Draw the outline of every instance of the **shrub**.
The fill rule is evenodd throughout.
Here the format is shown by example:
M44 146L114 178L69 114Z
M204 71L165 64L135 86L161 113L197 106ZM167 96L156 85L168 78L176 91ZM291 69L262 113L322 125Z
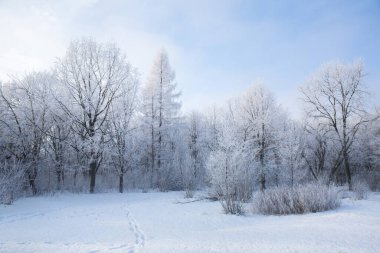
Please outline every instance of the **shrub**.
M185 193L185 198L193 198L194 196L194 191L192 189L186 188Z
M226 191L222 191L224 190L220 187L215 187L215 188L211 190L208 194L208 199L212 200L213 201L220 201L222 207L225 214L241 215L244 214L244 209L243 207L244 203L244 199L240 193L239 189L237 187L231 188L233 189L227 188L230 190Z
M241 215L244 214L243 202L240 199L240 198L233 196L223 196L222 198L221 196L220 202L221 204L225 214Z
M354 198L358 200L367 199L369 190L370 190L368 184L364 181L355 181L353 186Z
M368 177L366 181L368 182L369 189L372 191L380 191L380 171L374 171L376 172L369 173Z
M0 164L0 204L5 204L9 205L12 204L21 188L23 181L23 171L19 165L18 163L12 163L4 162Z
M313 212L319 212L334 209L340 206L340 200L338 196L338 192L336 188L320 184L309 184L305 185L300 185L293 187L278 187L266 190L263 192L258 192L254 195L253 202L253 209L254 213L281 215L298 214Z

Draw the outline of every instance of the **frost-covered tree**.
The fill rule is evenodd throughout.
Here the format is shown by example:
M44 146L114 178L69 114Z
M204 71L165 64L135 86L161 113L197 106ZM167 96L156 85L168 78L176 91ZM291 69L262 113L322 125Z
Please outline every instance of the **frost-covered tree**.
M69 140L71 133L69 124L70 120L65 115L61 114L62 115L53 114L50 119L51 119L50 125L46 133L47 138L46 143L48 147L47 151L49 154L54 165L55 171L57 178L57 190L61 190L64 184L65 180L65 169L67 165L69 144Z
M276 152L278 135L278 128L279 122L283 120L282 111L275 101L273 94L261 85L254 85L242 96L240 116L242 118L243 124L246 151L253 161L258 162L257 173L259 177L260 187L261 190L265 190L267 181L267 176L276 176L275 169L278 165L279 157Z
M226 109L219 113L221 119L220 123L216 125L218 137L216 138L219 140L215 148L211 152L207 165L207 169L211 182L213 192L211 193L220 200L226 213L232 213L237 214L242 212L241 207L242 201L246 201L249 197L251 193L252 178L252 174L245 159L243 150L244 146L241 144L244 142L243 137L239 131L238 123L238 119L236 116L236 108L233 102L231 102Z
M260 85L255 85L240 97L234 100L230 101L224 109L218 112L218 118L213 125L210 123L213 143L209 159L207 165L212 187L214 191L219 198L224 200L225 209L233 209L239 207L239 202L249 200L252 196L255 183L255 179L259 178L260 188L263 192L267 185L267 181L272 180L274 184L278 184L280 174L281 162L281 143L283 135L280 131L286 118L280 107L276 103L272 94ZM292 159L296 162L290 155L283 159L289 161Z
M196 112L191 112L187 117L187 122L186 129L184 133L186 139L187 153L187 163L186 168L184 174L184 184L185 188L191 192L198 187L202 185L205 180L206 170L206 162L209 152L207 145L208 143L206 132L206 123L204 117L200 113Z
M364 125L358 132L357 137L357 141L353 145L352 149L353 149L352 153L356 154L350 158L353 165L353 171L357 180L362 181L366 181L373 190L378 190L380 187L380 122L379 118L375 118L375 120L370 120L368 124Z
M329 167L328 160L329 155L328 152L328 140L329 134L324 127L318 125L314 128L306 125L302 132L305 140L304 144L304 148L301 154L304 160L309 173L312 177L312 178L318 182L323 182L326 178L327 168Z
M57 98L63 111L72 119L72 129L80 138L81 144L76 148L84 154L88 162L90 178L90 192L93 193L95 189L95 185L96 175L102 160L104 146L106 136L104 127L110 115L110 109L113 102L120 94L120 87L128 80L130 73L130 66L125 57L117 46L113 44L102 44L90 39L81 39L71 43L64 57L60 59L57 65L57 71L60 83L66 88L68 94Z
M48 110L49 120L45 132L44 149L49 158L47 166L52 166L55 172L57 181L57 190L61 190L65 182L65 172L68 165L70 150L70 143L69 141L71 137L71 120L66 113L60 110L60 106L57 102L55 98L65 93L65 92L59 84L54 71L51 75L51 84L48 88L48 95L45 101Z
M363 77L364 77L362 62L358 62L351 65L339 63L324 65L307 83L301 90L309 117L318 120L319 124L323 124L335 132L335 137L339 144L339 156L345 172L350 191L352 188L350 158L351 148L356 139L356 134L365 121L364 118L364 108L363 104L366 93L364 89ZM334 166L330 174L330 181L336 173L340 166Z
M3 140L6 151L14 160L15 167L24 169L33 194L37 193L36 179L38 174L41 155L41 149L43 145L48 124L48 108L46 100L48 97L48 89L52 79L48 73L40 72L36 72L27 75L20 79L16 79L9 83L2 85L0 91L0 105L1 109L0 122L3 133L4 133Z
M0 145L1 154L0 157L0 204L11 204L15 199L23 184L24 174L24 169L21 163L14 157L10 155L4 147L2 142Z
M175 133L179 118L180 103L179 100L180 93L176 91L175 74L169 62L168 54L164 51L161 51L154 62L150 75L143 89L142 107L143 121L143 125L144 131L149 138L146 148L147 155L146 157L147 161L146 165L149 166L149 170L145 170L150 173L150 184L154 187L158 187L163 190L167 188L171 170L173 163L173 153L175 149L174 143L171 137Z
M300 182L300 181L304 176L305 172L303 169L305 165L302 154L304 153L305 139L305 134L301 125L297 122L293 121L289 119L283 121L281 130L279 130L278 150L277 151L279 155L281 160L280 173L284 179L286 184L290 184L292 187Z
M109 127L108 131L110 136L110 147L109 154L112 166L115 168L115 171L119 178L119 191L121 194L124 190L124 174L136 164L137 149L138 142L136 139L136 135L132 132L136 130L135 122L133 122L138 102L137 100L138 82L138 76L136 72L132 71L128 79L124 82L120 88L121 94L114 102L111 109L108 125Z

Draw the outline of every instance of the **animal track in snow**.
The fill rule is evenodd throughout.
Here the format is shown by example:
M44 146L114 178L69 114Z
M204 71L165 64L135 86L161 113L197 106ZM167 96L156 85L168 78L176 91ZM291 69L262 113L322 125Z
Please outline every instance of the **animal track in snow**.
M127 208L127 217L130 229L133 234L134 234L135 238L135 242L134 246L127 251L129 253L135 253L137 252L139 248L143 247L145 244L145 238L144 234L140 228L137 222L131 214L129 210Z

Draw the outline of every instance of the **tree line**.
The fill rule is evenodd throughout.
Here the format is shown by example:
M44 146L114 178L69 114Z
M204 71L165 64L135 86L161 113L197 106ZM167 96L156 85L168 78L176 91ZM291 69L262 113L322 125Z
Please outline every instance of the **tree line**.
M375 189L379 187L380 165L380 123L377 110L370 110L366 103L368 95L364 83L364 69L361 61L353 64L331 63L323 65L299 90L306 111L302 120L293 120L263 84L255 84L240 96L205 112L192 112L185 115L181 112L181 104L174 71L164 50L159 53L145 82L141 82L138 70L130 63L117 45L100 43L87 38L73 41L62 58L58 59L50 71L30 73L0 84L0 202L10 202L22 193L29 192L33 194L62 190L94 192L98 190L116 188L121 192L126 188L173 190L185 190L189 197L195 189L207 187L216 198L229 197L241 200L249 200L254 191L282 185L292 186L312 181L329 184L347 184L351 190L357 181L364 182Z

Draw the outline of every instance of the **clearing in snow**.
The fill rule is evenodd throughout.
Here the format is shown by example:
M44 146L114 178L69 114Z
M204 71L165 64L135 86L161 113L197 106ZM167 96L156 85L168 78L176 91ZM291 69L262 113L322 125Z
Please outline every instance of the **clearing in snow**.
M86 194L64 194L20 199L10 206L0 205L0 253L47 253L74 252L78 253L103 252L125 252L129 253L140 252L196 253L209 252L256 252L265 253L269 252L366 253L380 252L380 194L372 194L368 200L354 201L347 199L343 200L342 206L336 210L313 214L282 216L265 216L257 215L235 216L223 214L219 203L206 200L197 201L185 200L183 192L172 192L168 193L128 193L124 194L110 193L90 195Z

